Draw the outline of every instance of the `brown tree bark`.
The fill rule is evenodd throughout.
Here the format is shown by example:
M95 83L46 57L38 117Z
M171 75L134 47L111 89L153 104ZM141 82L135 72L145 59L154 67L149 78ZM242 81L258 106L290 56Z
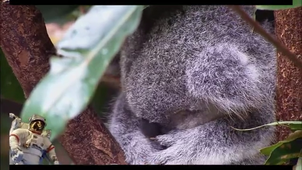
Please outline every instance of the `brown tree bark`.
M277 70L278 74L277 81L277 110L276 112L277 120L298 120L302 121L302 69L298 68L282 54L278 52L277 57ZM293 53L297 55L300 61L302 61L302 7L292 9L275 11L276 27L276 34L278 39ZM281 140L287 137L290 132L289 128L281 127L279 125L277 135L278 140Z
M27 98L32 90L40 80L48 71L50 67L49 62L49 58L56 53L56 51L47 34L44 21L40 12L33 6L14 6L1 2L0 9L0 46L4 53L7 60L19 82L20 83L26 97ZM117 143L101 121L97 121L99 120L95 112L89 107L74 119L70 121L65 132L60 138L61 143L75 163L76 164L126 164L123 152Z

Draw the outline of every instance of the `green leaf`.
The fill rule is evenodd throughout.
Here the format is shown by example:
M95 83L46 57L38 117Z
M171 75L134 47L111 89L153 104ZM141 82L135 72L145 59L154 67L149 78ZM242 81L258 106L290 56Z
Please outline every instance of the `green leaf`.
M291 159L301 157L302 155L302 154L300 151L302 147L299 141L297 139L290 142L284 143L278 147L274 149L265 163L267 165L279 165L283 164L287 162Z
M58 53L64 56L63 58L51 58L51 67L50 71L35 88L26 102L21 114L21 119L27 119L34 114L38 114L47 118L47 129L52 129L52 140L62 132L68 120L72 119L85 109L97 87L99 81L109 63L113 57L118 51L122 43L126 37L134 32L140 21L143 6L93 6L85 15L81 16L71 28L67 32L62 41L58 43Z
M260 152L265 155L269 156L273 150L274 150L280 146L285 143L287 143L302 137L302 131L296 131L292 133L286 138L286 139L268 147L261 149Z
M81 16L84 15L83 11L88 11L89 9L90 7L91 9L91 5L82 5L80 6L73 11L73 12L68 15L67 14L67 19L76 19Z
M302 6L302 1L300 0L293 0L293 5L256 5L256 8L262 10L278 10L287 9L294 8Z
M289 126L292 131L301 130L302 130L302 121L301 124L289 124Z
M11 68L8 64L8 63L1 49L0 50L0 55L1 61L0 65L1 71L1 88L0 86L1 93L1 97L7 99L12 100L16 102L22 103L25 101L25 97L22 89Z
M231 128L235 129L233 130L242 131L249 131L254 130L265 127L269 126L284 125L292 126L293 128L300 127L302 125L302 121L278 121L280 122L275 122L267 124L266 124L252 128L246 129L241 129L235 128L231 126Z
M267 156L269 156L269 158L268 158L269 160L273 152L277 149L281 147L285 144L289 143L296 140L300 138L302 138L302 131L298 131L300 130L296 131L290 134L286 139L268 147L264 148L260 150L261 153ZM300 150L299 148L298 152ZM301 149L301 146L300 147Z
M67 17L70 14L76 9L80 6L78 5L37 5L35 6L39 9L43 16L45 23L51 23L53 22L61 24L64 23L69 20Z
M261 149L260 152L265 155L268 156L272 153L271 152L283 144L282 142L279 142L275 144L265 148Z

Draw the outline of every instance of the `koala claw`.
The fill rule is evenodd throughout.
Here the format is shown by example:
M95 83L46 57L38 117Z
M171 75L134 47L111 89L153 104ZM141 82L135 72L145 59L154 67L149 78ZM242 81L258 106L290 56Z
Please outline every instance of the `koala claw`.
M175 142L174 139L171 135L167 134L165 135L161 135L156 137L156 140L161 146L170 147L174 144L175 144L176 140Z

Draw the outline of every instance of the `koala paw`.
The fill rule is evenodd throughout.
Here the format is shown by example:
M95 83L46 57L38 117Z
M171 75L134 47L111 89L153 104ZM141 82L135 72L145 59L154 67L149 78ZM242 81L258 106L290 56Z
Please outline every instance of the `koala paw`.
M148 164L166 164L164 165L173 164L189 164L193 161L195 160L196 153L198 152L198 148L196 144L196 140L193 140L195 139L188 136L191 134L179 133L168 133L170 134L161 135L156 137L157 142L162 146L166 147L166 149L155 152L151 154L148 160Z
M128 162L130 164L141 165L148 164L147 159L148 156L157 151L156 150L155 147L154 149L150 141L141 134L139 133L130 133L132 134L124 135L123 136L123 141L120 141L122 147L125 153L126 157L126 162ZM122 144L123 142L128 144L124 145Z

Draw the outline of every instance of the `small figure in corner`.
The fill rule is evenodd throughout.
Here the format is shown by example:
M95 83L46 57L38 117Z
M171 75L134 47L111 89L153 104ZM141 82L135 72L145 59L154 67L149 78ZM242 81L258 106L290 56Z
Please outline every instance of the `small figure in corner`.
M46 123L46 119L38 115L34 115L29 119L29 123L22 122L21 119L12 113L8 115L13 119L10 131L9 141L10 151L10 164L16 165L37 164L41 164L44 157L57 166L59 163L55 151L54 147L50 140L50 130L44 130Z

